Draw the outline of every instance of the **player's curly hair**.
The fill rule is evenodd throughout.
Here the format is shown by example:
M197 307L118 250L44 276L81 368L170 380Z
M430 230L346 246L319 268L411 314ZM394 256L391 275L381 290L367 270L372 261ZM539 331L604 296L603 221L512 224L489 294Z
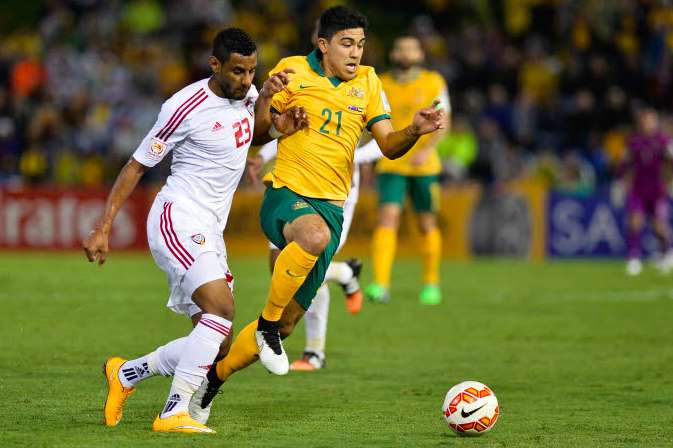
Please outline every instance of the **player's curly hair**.
M319 38L331 39L337 32L347 29L358 28L362 28L366 33L369 25L368 20L365 15L358 11L344 6L336 6L327 9L322 13L319 20L318 35Z
M243 29L232 27L220 31L216 36L213 42L212 54L223 64L228 60L231 53L236 53L247 57L257 51L256 44L248 34Z

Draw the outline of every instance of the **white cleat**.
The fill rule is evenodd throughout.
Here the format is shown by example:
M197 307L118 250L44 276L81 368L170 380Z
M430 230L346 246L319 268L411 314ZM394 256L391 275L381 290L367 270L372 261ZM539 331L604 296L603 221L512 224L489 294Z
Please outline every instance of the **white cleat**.
M640 274L641 273L643 268L641 260L636 258L632 258L628 260L626 267L626 271L628 275L632 276L636 276Z
M200 386L192 396L188 406L188 410L192 418L202 424L206 425L210 415L213 401L217 395L223 383L217 376L216 368L214 364L209 370L206 376Z
M206 425L208 421L212 407L212 400L204 409L200 405L202 402L208 387L207 380L204 380L200 387L197 390L192 397L188 406L188 410L191 417L198 422L204 425Z
M256 331L255 335L258 348L260 361L269 372L278 375L286 375L289 370L289 361L281 341L279 331Z

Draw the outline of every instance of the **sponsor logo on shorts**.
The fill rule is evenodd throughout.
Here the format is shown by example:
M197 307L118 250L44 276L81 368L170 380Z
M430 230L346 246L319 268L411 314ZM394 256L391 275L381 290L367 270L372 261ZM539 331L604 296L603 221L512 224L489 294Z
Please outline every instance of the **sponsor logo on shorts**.
M302 201L297 201L292 205L292 209L294 210L298 210L309 207L309 206L306 202Z
M204 235L199 233L200 234L195 234L191 236L192 241L200 245L204 245L206 240Z

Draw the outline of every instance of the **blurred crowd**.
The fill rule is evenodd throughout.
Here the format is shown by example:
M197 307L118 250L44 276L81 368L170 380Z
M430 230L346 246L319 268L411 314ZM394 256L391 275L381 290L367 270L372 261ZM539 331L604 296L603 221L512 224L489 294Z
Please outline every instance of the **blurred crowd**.
M386 5L375 1L349 2L369 14L373 24L365 61L384 71L387 51L396 32L411 32L421 37L427 52L428 66L443 73L449 86L453 110L452 130L438 147L444 163L446 184L476 180L491 184L515 179L538 178L553 187L585 195L611 181L626 152L625 139L633 124L633 112L643 105L652 105L661 112L663 128L670 128L673 103L673 7L664 1L628 0L426 0L417 4L399 6L407 23L386 23ZM0 185L79 185L94 189L111 181L153 123L163 99L188 83L208 75L207 59L213 34L228 24L244 28L259 42L260 78L284 55L309 52L308 34L321 10L336 2L261 0L45 0L38 23L0 34ZM147 182L156 181L166 174L166 167L148 172Z

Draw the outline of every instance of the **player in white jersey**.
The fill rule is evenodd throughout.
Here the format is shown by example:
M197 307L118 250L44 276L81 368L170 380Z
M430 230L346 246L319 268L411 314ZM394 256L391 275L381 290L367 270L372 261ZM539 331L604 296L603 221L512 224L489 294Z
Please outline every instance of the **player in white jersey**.
M229 271L223 235L234 192L243 173L248 149L253 139L255 111L269 107L271 97L288 83L287 73L278 73L265 83L259 95L252 83L257 63L256 45L243 30L228 27L214 38L212 55L208 61L213 73L211 77L189 85L171 97L163 104L156 123L120 173L108 197L104 213L83 244L88 260L104 264L108 250L108 237L114 218L145 172L173 151L171 174L155 199L147 220L148 243L154 260L167 275L170 293L168 308L191 317L193 329L188 336L174 340L146 355L131 361L112 356L103 367L109 390L103 413L107 426L116 426L121 419L124 404L138 382L155 375L174 376L165 406L153 423L153 430L163 432L213 433L211 429L194 419L204 420L200 407L190 416L190 401L222 347L226 347L234 318L233 277ZM291 111L274 124L292 131L298 111Z
M325 277L325 281L317 291L316 295L304 317L305 321L306 345L301 358L290 365L290 370L299 371L314 371L325 367L325 349L330 296L326 281L335 281L342 287L346 296L346 306L348 311L353 314L357 314L360 310L362 305L362 295L359 284L359 277L362 265L358 259L351 259L344 262L331 261L329 265ZM370 138L363 138L363 142L369 140L366 144L359 145L355 152L354 165L351 188L343 207L343 228L339 245L336 252L338 253L346 242L359 196L360 174L359 164L376 161L383 156L375 141ZM263 146L256 155L248 159L248 174L254 183L263 165L276 157L277 151L277 141L275 140ZM270 251L269 256L271 270L280 251L273 243L269 242Z

